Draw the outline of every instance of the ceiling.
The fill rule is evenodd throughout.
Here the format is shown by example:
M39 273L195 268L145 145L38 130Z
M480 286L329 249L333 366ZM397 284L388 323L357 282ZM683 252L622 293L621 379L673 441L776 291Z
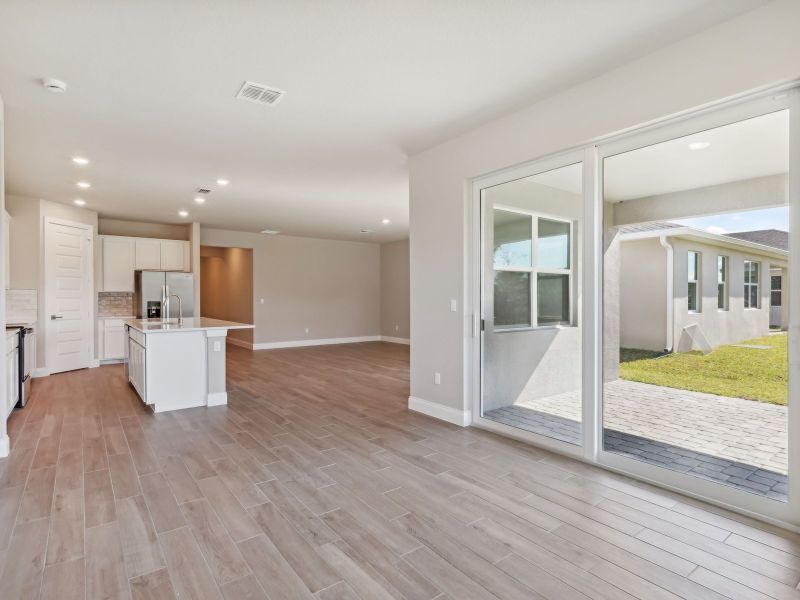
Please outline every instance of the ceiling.
M605 199L614 202L628 200L761 177L789 173L789 111L784 110L609 157L604 162ZM706 148L693 150L688 145L695 143L709 144Z
M501 115L762 4L765 0L602 0L421 0L356 2L352 0L313 1L175 0L171 1L3 0L0 4L0 91L6 103L6 175L8 192L66 203L79 197L105 217L175 223L182 208L203 225L249 231L276 229L286 234L388 242L408 235L408 156ZM260 82L288 92L277 106L265 107L233 98L245 80ZM46 92L38 81L43 77L62 79L69 87L64 95ZM213 189L204 206L193 204L193 191L200 186ZM92 161L82 168L69 161L76 154ZM93 184L86 192L74 186L81 179ZM224 189L214 182L221 177L232 181Z

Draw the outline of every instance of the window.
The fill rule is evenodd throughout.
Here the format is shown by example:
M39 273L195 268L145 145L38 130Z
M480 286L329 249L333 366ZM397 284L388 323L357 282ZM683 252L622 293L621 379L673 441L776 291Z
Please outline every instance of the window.
M771 306L780 307L782 304L782 276L778 275L772 275L771 278Z
M494 324L497 329L508 329L550 325L569 324L572 319L571 289L572 283L572 222L542 217L532 214L496 208L494 212Z
M693 251L688 251L688 291L687 295L688 309L691 312L700 312L700 285L699 281L700 271L700 253Z
M760 264L754 261L744 260L744 307L747 309L754 309L759 308L759 278Z
M727 311L729 307L728 278L728 256L718 256L718 266L717 270L718 274L718 309L722 311Z

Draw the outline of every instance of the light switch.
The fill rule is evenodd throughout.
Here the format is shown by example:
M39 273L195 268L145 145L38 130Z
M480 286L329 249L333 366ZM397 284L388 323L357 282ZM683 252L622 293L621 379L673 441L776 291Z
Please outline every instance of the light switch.
M260 304L263 305L264 303L264 298L260 298Z
M219 341L214 341L213 347L213 351L216 352L222 351L221 350L221 342Z
M457 300L455 299L451 299L450 302L450 308L451 312L457 312Z

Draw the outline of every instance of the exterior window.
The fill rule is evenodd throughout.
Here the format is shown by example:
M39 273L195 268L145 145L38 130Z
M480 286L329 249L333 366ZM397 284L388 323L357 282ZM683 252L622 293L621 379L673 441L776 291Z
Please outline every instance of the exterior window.
M687 294L688 308L689 312L700 312L700 285L699 281L700 271L700 253L693 251L688 251L688 290Z
M532 214L494 208L494 324L497 329L525 328L535 326L566 324L571 323L572 307L571 289L572 281L572 222L541 217Z
M782 277L779 275L772 275L771 278L771 306L780 307L782 304Z
M726 312L729 308L728 275L728 256L718 256L718 309Z
M759 308L759 287L760 265L758 262L746 260L744 262L744 307L752 309Z

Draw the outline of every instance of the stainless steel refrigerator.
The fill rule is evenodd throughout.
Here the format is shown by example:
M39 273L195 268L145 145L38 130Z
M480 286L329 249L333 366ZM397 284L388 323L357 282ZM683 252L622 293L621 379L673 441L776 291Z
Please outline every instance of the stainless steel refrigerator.
M134 309L137 318L154 318L158 319L179 318L179 302L172 295L180 296L182 308L182 317L194 317L194 277L192 273L168 271L157 271L137 270L135 274Z

